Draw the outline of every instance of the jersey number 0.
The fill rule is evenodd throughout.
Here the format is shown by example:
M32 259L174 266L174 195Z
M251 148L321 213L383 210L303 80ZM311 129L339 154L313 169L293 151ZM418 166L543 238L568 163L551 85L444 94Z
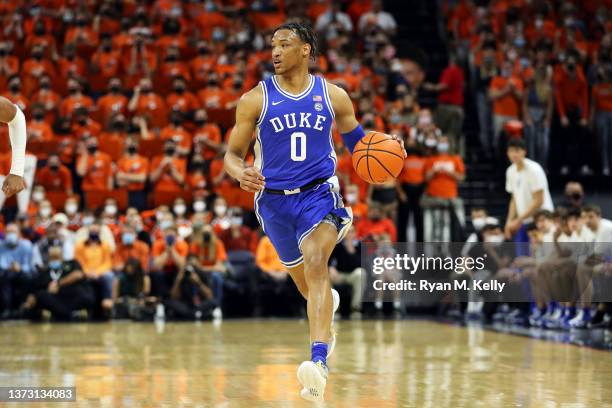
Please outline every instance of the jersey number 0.
M294 132L291 136L291 159L294 161L304 161L306 158L306 134L302 132ZM297 149L298 139L299 141L299 154L298 156Z

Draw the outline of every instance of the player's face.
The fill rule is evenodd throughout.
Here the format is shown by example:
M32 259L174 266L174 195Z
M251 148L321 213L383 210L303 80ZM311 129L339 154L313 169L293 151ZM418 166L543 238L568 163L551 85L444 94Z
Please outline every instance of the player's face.
M525 153L526 153L523 149L515 147L510 147L507 152L509 160L513 163L516 163L522 161L525 157Z
M310 51L310 45L303 43L297 34L290 30L279 30L274 35L271 42L272 48L272 60L276 74L283 74L302 64L308 64L308 59Z

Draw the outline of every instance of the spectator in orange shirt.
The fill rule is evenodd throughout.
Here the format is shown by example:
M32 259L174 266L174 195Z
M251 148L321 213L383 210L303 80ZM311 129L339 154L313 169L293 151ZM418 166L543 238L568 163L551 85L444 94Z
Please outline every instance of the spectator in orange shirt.
M493 102L493 141L492 146L496 154L499 149L499 144L501 133L506 122L515 119L520 119L522 105L523 89L523 84L520 78L512 76L512 64L506 60L502 65L501 74L493 78L490 84L489 95Z
M441 136L437 144L437 153L427 158L424 168L425 180L427 184L425 193L431 197L442 199L454 199L458 197L458 183L464 180L465 176L465 169L463 161L460 156L449 152L449 141L447 136Z
M396 182L396 187L398 192L399 202L397 223L398 237L398 242L407 242L407 231L409 224L410 214L412 214L413 220L413 225L415 229L417 242L423 242L423 216L420 201L423 192L424 174L424 169L426 160L413 137L406 139L406 148L407 156L404 160L404 166Z
M86 107L80 106L73 111L74 123L72 127L72 131L73 137L77 140L83 139L85 135L89 135L98 138L100 135L102 127L99 123L90 118L89 111Z
M121 53L119 49L113 49L112 44L112 38L108 35L103 35L100 48L91 56L90 73L90 84L92 92L101 92L111 79L119 75L121 66Z
M58 71L58 80L64 83L69 77L85 77L86 71L86 65L84 60L80 57L76 55L76 48L74 44L69 43L64 46L64 56L60 58L57 63Z
M151 127L156 128L161 128L166 124L168 118L166 105L163 99L158 95L153 92L153 87L151 79L147 78L140 79L140 84L135 88L134 93L128 104L128 110L138 116L147 116Z
M74 43L79 51L84 50L91 52L94 49L98 47L99 39L97 32L93 28L89 26L89 17L84 13L77 13L75 20L75 25L67 30L64 39L64 44Z
M208 77L207 86L198 92L198 97L200 100L202 106L206 109L212 108L213 109L224 109L227 102L227 96L225 91L219 87L219 82L218 75L211 71Z
M19 76L16 75L9 78L8 83L8 89L10 90L2 95L13 103L19 106L19 107L26 115L29 107L29 101L27 97L22 93L22 85Z
M186 164L185 160L178 158L177 153L176 144L171 140L167 140L164 145L164 155L154 157L151 165L152 171L150 174L150 180L155 191L176 192L182 190L185 182L186 174Z
M48 51L46 57L49 58L53 58L57 57L57 47L55 38L48 31L45 22L41 19L37 19L34 23L33 28L33 32L26 37L25 48L26 53L31 53L34 47L40 46Z
M212 71L216 63L216 57L212 54L211 54L205 41L199 41L197 44L197 56L192 59L189 63L192 79L192 84L196 90L206 86L208 74Z
M352 209L353 215L355 222L367 216L368 205L360 199L360 190L358 185L354 184L347 184L344 190L344 197L348 206Z
M44 187L46 191L64 192L69 196L73 194L72 175L69 169L65 166L61 164L58 154L51 154L48 159L46 165L36 173L36 182Z
M161 296L167 296L175 276L184 267L189 251L189 245L183 240L178 237L176 227L172 225L164 229L162 237L154 241L151 253L152 257L151 271L150 275L155 293Z
M384 235L388 235L393 243L397 241L397 230L392 220L384 216L381 206L377 203L374 202L369 205L367 218L360 220L356 225L356 233L359 240L377 241Z
M175 143L177 152L180 157L185 157L191 152L192 140L192 135L187 131L183 125L184 121L183 113L179 110L174 109L170 114L170 124L161 130L160 136L161 140L165 141L170 140Z
M592 117L594 117L595 128L598 136L599 147L601 151L602 167L602 172L605 176L609 176L612 163L612 80L610 70L600 66L597 73L598 83L593 86L592 93Z
M102 124L106 125L110 119L110 118L119 113L126 113L126 109L128 102L127 97L121 93L122 91L122 86L121 79L117 77L113 77L108 80L108 92L97 101L97 108L99 115Z
M148 245L144 242L137 239L137 235L135 230L128 226L124 226L122 231L120 243L118 244L113 257L113 267L115 271L121 271L129 259L136 259L140 264L144 272L148 274L149 268L149 255L150 251Z
M138 146L134 140L127 140L124 155L117 164L116 183L119 188L127 188L128 192L128 207L135 207L140 210L146 209L146 193L144 189L149 170L149 163L148 159L138 154Z
M75 259L81 264L85 276L95 285L99 287L101 300L101 305L108 318L113 306L112 299L112 285L114 277L112 271L112 253L110 248L106 243L101 241L100 234L100 225L94 224L89 227L89 233L87 239L76 244L75 251Z
M102 191L112 190L113 186L112 169L112 162L108 154L98 151L98 141L92 137L85 142L85 149L81 149L76 168L76 172L82 179L82 183L81 187L84 192L95 191L93 190Z
M82 107L86 108L88 110L93 107L93 100L89 96L82 94L82 86L78 80L73 78L69 78L67 82L67 87L69 96L62 101L60 108L60 116L71 116L76 109Z
M170 82L171 78L182 77L187 81L191 80L188 64L185 62L180 60L180 53L178 48L174 46L170 46L167 50L157 74L158 81L156 81L156 90L165 96L168 92L168 88L172 85Z
M168 108L179 111L186 115L190 115L198 108L200 103L194 94L187 90L187 84L185 78L181 76L173 78L172 88L173 92L168 95L166 99Z
M35 90L39 81L43 75L47 75L53 80L56 76L56 71L54 65L50 60L44 59L44 47L40 46L35 46L32 50L31 57L24 62L21 71L21 75L25 83L24 91L27 95Z
M145 44L146 39L141 27L136 34L133 42L129 50L123 52L122 63L123 71L127 74L126 83L126 87L131 87L144 78L153 76L157 69L157 57L154 51ZM132 29L133 31L136 27Z
M35 103L31 105L32 116L32 120L30 120L27 127L28 137L28 141L49 141L53 140L54 135L51 127L48 122L45 121L45 106L39 103ZM38 156L39 159L46 159L46 153L44 157Z
M193 134L193 141L195 150L199 149L203 158L206 162L209 162L217 156L222 147L221 131L218 125L214 123L208 122L208 115L205 109L197 109L194 114L194 121L196 128Z
M5 42L0 42L0 92L4 92L6 90L7 82L8 78L19 73L19 59L15 56L11 55L10 52L9 44Z
M38 84L38 90L32 95L31 102L32 104L39 103L43 105L45 109L45 120L50 123L53 123L61 101L61 96L51 88L51 77L45 74L40 77Z

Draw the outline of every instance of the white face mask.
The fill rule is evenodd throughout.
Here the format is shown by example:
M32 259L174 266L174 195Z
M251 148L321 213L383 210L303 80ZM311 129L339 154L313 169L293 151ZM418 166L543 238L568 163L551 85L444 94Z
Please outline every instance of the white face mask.
M183 204L176 204L173 209L175 214L181 216L185 214L186 210L186 206Z
M346 195L346 199L349 204L354 204L357 202L358 198L358 194L354 193L349 193Z
M37 203L42 201L43 199L44 201L44 192L40 191L34 191L32 194L32 200Z
M70 203L65 206L65 210L68 215L74 215L78 210L78 205L73 203Z
M188 237L192 234L192 228L188 226L179 226L178 229L178 234L182 239L186 239Z
M117 213L118 208L114 205L107 205L105 208L105 213L110 216L115 216Z
M221 217L225 215L227 208L225 205L216 205L214 208L214 212L216 216Z
M39 211L40 211L41 216L45 217L45 218L50 216L52 212L52 209L49 207L41 207Z
M204 212L206 209L206 203L203 201L195 201L193 204L193 210L196 212Z
M88 216L87 216L83 218L83 225L86 226L92 225L94 221L94 217Z
M242 217L238 216L235 216L231 218L231 225L234 226L241 226L243 222L243 221Z
M434 139L425 139L425 146L430 147L435 147L437 145L437 141Z
M492 235L488 236L485 238L485 242L496 243L500 243L504 242L504 236L500 234L498 235Z
M447 143L439 143L437 147L439 152L445 153L448 152L449 148L449 144Z
M480 231L486 224L486 218L482 217L478 217L480 218L476 218L472 219L472 224L474 227L476 231Z

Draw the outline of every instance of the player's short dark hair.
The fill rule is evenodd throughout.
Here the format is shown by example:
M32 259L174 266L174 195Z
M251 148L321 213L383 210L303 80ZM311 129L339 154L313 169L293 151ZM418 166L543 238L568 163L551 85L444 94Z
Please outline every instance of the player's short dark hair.
M521 149L525 151L527 150L526 147L525 141L521 138L511 138L508 142L507 146L508 150L510 148L517 148Z
M548 219L552 219L554 218L554 214L550 211L545 209L540 209L534 214L533 219L536 220L540 218L540 217L544 217Z
M295 33L300 38L302 42L309 44L311 46L310 55L311 59L315 59L318 53L318 45L317 36L313 29L308 25L297 22L289 22L283 24L279 26L274 30L273 35L280 30L289 30Z
M599 217L602 214L601 209L598 205L594 204L588 204L584 206L583 206L581 210L582 213L591 212L597 214Z

